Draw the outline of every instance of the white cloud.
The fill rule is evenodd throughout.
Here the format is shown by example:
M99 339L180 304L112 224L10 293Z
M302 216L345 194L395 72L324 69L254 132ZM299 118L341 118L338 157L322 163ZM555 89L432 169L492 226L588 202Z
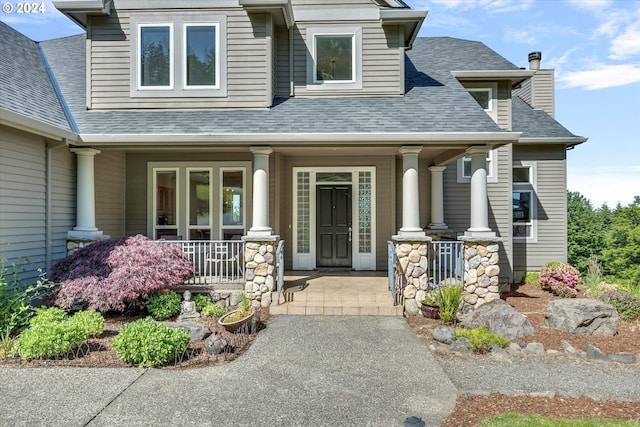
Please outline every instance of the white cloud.
M613 208L619 203L625 206L631 203L635 195L640 195L640 189L637 184L640 180L640 166L620 168L615 166L594 168L586 170L583 168L574 171L569 162L567 181L567 186L570 191L577 191L589 200L594 207L599 207L604 203Z
M590 90L602 89L610 87L621 86L636 83L640 83L640 65L628 64L612 65L600 64L596 64L594 69L588 70L562 73L558 73L557 80L562 83L562 87L567 88L581 87Z
M587 11L597 12L601 11L609 6L613 3L612 0L566 0L569 4L579 9Z
M462 10L468 10L476 8L481 8L490 13L505 13L523 10L528 10L533 4L534 0L433 0L429 3L442 5L448 8L456 8Z
M545 66L546 67L560 70L569 62L569 58L571 54L577 50L577 48L572 48L564 53L559 57L553 57L546 61Z
M618 60L622 60L636 55L640 55L640 17L638 20L627 27L624 32L616 37L612 40L610 49L612 53L609 58Z
M513 41L518 43L527 44L531 45L537 43L536 33L535 31L531 31L525 28L507 28L505 31L505 38L510 41Z

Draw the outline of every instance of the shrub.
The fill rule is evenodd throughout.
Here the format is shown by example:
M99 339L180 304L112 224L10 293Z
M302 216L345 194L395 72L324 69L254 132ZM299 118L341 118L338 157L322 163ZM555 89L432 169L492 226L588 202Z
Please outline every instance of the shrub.
M540 272L526 272L523 278L523 283L533 286L538 287L540 286L539 280L540 276Z
M22 329L28 325L30 317L34 314L32 305L34 301L46 296L53 286L53 284L47 283L43 273L35 285L30 285L26 287L21 284L18 275L19 269L14 263L10 272L6 265L7 260L0 257L0 333L4 336L10 337L19 333Z
M16 344L17 352L22 359L29 360L37 358L65 356L69 352L87 341L89 337L101 334L103 329L104 319L101 314L94 311L80 312L71 317L60 314L61 310L54 308L39 310L31 322L30 327L22 332Z
M462 286L456 285L440 286L438 301L440 319L445 323L452 323L456 318L456 314L462 299Z
M197 312L202 312L202 309L207 305L211 303L211 301L209 297L205 295L200 294L193 296L193 300L195 303Z
M546 263L541 270L539 282L542 289L553 293L562 297L573 297L577 296L577 292L576 287L580 281L580 274L576 269L567 263L554 262Z
M503 348L509 345L509 340L505 337L501 335L497 335L488 330L485 326L480 326L472 329L461 329L463 328L456 329L456 337L467 337L470 341L470 346L473 351L479 353L485 353L490 351L493 344Z
M221 306L220 304L216 303L209 302L207 305L205 305L201 311L201 315L208 317L220 317L227 313L227 309Z
M149 297L145 304L148 311L155 320L165 320L179 313L180 312L181 296L172 290L155 294Z
M77 304L85 305L89 308L104 312L109 310L124 311L127 306L132 305L140 306L151 294L166 290L186 280L193 272L192 264L188 257L181 249L179 244L153 241L143 236L137 236L96 242L79 250L71 256L61 260L51 268L51 280L63 283L59 290L55 303L60 306L69 308Z
M190 340L189 332L181 328L171 329L148 317L125 324L114 339L112 345L117 354L124 362L142 367L155 367L169 362L185 351Z
M583 278L583 282L585 286L586 294L589 296L596 296L599 292L599 287L603 280L602 269L601 263L596 255L592 253L588 260L587 267L587 273Z
M640 319L640 297L634 295L626 289L619 288L610 292L601 293L596 298L615 307L621 319L628 320Z

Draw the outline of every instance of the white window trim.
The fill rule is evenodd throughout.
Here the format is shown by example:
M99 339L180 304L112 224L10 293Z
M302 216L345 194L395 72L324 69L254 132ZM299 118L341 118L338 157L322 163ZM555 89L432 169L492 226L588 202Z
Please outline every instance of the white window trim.
M293 269L316 269L317 244L316 233L316 191L317 187L316 174L320 172L352 172L352 178L351 182L338 182L342 184L352 184L352 190L352 251L352 269L357 270L376 270L376 229L377 225L376 212L376 167L293 167L292 172L293 186L292 241L293 239L292 250ZM360 200L357 196L359 179L358 174L363 171L371 172L371 253L359 253L359 232L360 222L358 205ZM309 200L310 204L309 221L309 253L299 253L297 245L298 217L298 185L297 176L298 172L309 172ZM370 266L365 269L365 265Z
M215 22L200 22L196 23L186 22L183 26L183 42L181 58L182 62L182 79L183 88L190 91L197 90L218 90L220 87L220 62L218 53L220 50L220 25ZM215 81L214 85L188 85L187 80L187 29L190 27L215 27L215 50L216 54L215 69Z
M157 23L145 23L137 25L137 38L138 42L136 44L136 64L138 72L136 74L137 86L137 90L142 91L172 91L174 88L175 60L174 37L174 27L172 23L168 22L159 22ZM165 27L169 28L169 86L143 86L142 83L141 42L140 44L142 29L150 27Z
M222 192L224 188L224 172L242 172L242 184L243 188L242 199L242 224L228 225L224 225L223 217L224 213L223 210L224 208L222 202L222 193L220 194L219 221L220 239L222 239L224 235L224 230L243 228L245 234L247 232L246 223L247 214L246 199L247 190L246 189L246 168L229 166L227 167L220 167L219 176L219 187Z
M353 26L333 26L329 27L308 27L306 32L307 58L307 90L313 91L354 90L362 89L362 28ZM352 71L353 77L353 81L318 81L316 78L316 36L330 36L352 35L353 39L352 59L353 63Z
M531 204L530 209L531 223L527 222L526 225L531 225L531 236L523 237L513 236L513 227L516 223L512 217L512 228L511 233L514 241L516 242L537 243L538 239L537 227L538 223L538 211L537 206L538 202L537 197L537 162L533 161L514 161L512 167L528 167L530 171L528 183L512 183L512 192L529 192L531 195Z
M469 82L465 82L463 85L469 92L474 91L490 91L489 104L489 108L484 110L492 119L496 124L498 120L498 113L497 115L498 106L498 102L497 98L498 92L498 87L497 83L485 82L477 83ZM473 102L476 102L475 99L472 98Z
M148 12L140 15L131 16L130 51L130 97L135 98L173 98L182 97L186 98L227 97L227 19L226 15L206 14L199 15L179 13L173 13L169 16L165 13ZM171 25L171 74L170 79L172 83L171 87L141 87L140 82L140 28L146 26L161 26L164 25ZM186 27L195 25L215 26L217 31L216 44L216 86L186 86ZM180 66L175 66L176 62Z
M157 225L157 216L155 210L157 189L156 171L176 171L176 226L178 235L182 235L184 239L188 239L190 226L189 217L182 215L189 210L188 202L189 194L184 194L186 188L181 188L184 182L188 180L188 170L211 170L211 207L210 211L212 216L211 225L211 237L218 236L222 240L223 232L221 225L222 219L216 220L215 215L222 214L221 199L222 184L221 177L221 170L243 171L243 183L244 187L243 194L243 218L245 225L244 229L246 234L247 215L251 207L247 205L247 195L252 193L252 183L247 178L247 171L251 170L253 164L249 161L177 161L173 162L167 161L147 162L147 183L152 183L152 185L147 184L147 230L148 236L155 238ZM218 182L213 178L218 177ZM231 228L242 228L235 226Z
M180 184L180 172L178 167L156 167L154 168L150 168L149 172L152 176L152 185L148 191L150 191L150 197L148 203L148 220L149 224L148 231L152 239L156 239L158 229L159 230L167 230L176 229L176 234L180 236L180 223L181 219L180 214L180 199L181 195ZM163 226L158 224L157 205L157 188L158 184L157 179L158 172L174 172L176 177L175 213L175 225L169 225Z
M489 150L487 155L488 159L489 165L487 172L487 183L497 183L498 181L497 162L498 164L498 149ZM464 176L464 161L471 161L471 156L465 156L457 160L457 183L470 183L472 177L468 176Z

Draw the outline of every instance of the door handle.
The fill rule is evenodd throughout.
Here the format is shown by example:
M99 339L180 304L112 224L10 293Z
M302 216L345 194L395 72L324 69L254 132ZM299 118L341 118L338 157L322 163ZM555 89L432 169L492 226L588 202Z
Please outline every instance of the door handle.
M348 241L351 242L352 240L352 227L349 227L348 230Z

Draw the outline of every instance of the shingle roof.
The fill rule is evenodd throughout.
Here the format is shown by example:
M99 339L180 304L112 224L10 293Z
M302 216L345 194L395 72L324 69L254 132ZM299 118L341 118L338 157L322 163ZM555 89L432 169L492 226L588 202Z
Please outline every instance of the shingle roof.
M522 132L521 138L560 138L577 137L545 112L541 110L535 110L519 97L514 95L512 102L512 110L513 114L512 121L512 125L515 130Z
M10 27L4 23L0 22L0 75L0 108L65 130L70 131L71 127L65 115L59 99L56 94L51 80L47 72L38 44Z
M451 70L518 70L516 66L482 43L446 37L416 39L413 49L407 53L405 62L406 80L406 95L401 97L286 98L276 100L272 109L258 110L226 110L178 111L149 110L137 111L87 111L85 107L85 44L83 35L43 42L42 45L62 91L82 134L185 134L204 133L208 134L239 133L309 133L316 134L345 132L352 133L439 132L503 132L479 106L451 73ZM526 108L514 101L514 131L526 131L527 135L538 137L571 136L569 132L545 113Z

